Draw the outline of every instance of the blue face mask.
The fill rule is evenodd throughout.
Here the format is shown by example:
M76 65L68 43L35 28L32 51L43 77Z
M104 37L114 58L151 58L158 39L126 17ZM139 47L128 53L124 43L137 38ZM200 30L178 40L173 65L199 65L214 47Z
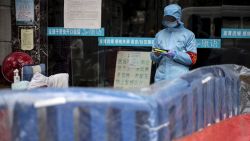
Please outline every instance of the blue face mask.
M178 23L177 21L171 22L167 21L163 21L162 24L166 27L174 28L175 27L179 24Z

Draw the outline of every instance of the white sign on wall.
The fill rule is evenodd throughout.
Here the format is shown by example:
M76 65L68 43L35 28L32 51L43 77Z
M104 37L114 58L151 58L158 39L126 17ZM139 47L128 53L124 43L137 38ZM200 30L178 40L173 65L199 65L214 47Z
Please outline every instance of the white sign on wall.
M15 0L16 20L17 25L33 25L34 19L34 0Z
M101 28L101 10L102 0L64 0L64 27L67 28L81 28L94 29Z
M21 49L24 50L32 50L34 47L34 29L30 28L32 29L21 29Z
M150 85L151 70L151 66L152 62L150 58L150 52L142 52L124 51L119 51L117 55L116 66L115 76L114 85L115 88L127 89L140 88L146 87Z

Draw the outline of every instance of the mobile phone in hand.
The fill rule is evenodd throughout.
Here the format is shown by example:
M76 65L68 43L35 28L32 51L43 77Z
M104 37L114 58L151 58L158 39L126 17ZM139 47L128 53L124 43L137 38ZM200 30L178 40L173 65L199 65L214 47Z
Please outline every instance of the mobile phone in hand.
M169 51L167 50L156 48L152 48L152 52L156 52L165 54Z

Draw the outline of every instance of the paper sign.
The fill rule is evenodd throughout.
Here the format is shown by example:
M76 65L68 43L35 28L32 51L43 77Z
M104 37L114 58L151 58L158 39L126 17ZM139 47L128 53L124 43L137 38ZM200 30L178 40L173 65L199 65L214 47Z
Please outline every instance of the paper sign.
M141 88L146 87L150 85L151 70L151 66L152 62L150 58L150 52L141 52L123 51L119 51L117 55L116 67L114 85L115 88L126 89Z
M34 19L34 0L17 0L15 1L16 11L16 21L17 25L33 25Z
M34 37L33 33L34 35L34 30L32 29L21 29L21 49L24 50L32 50L34 47Z
M64 0L64 27L67 28L87 28L92 29L101 28L101 8L102 0Z

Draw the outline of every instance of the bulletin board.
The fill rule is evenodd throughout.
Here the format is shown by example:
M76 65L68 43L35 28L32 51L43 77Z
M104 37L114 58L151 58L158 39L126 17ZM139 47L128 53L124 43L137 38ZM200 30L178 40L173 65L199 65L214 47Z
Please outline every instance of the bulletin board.
M152 62L150 58L150 52L145 52L125 51L119 51L117 55L116 66L115 76L114 83L114 88L127 89L141 88L146 87L150 85L151 69Z

